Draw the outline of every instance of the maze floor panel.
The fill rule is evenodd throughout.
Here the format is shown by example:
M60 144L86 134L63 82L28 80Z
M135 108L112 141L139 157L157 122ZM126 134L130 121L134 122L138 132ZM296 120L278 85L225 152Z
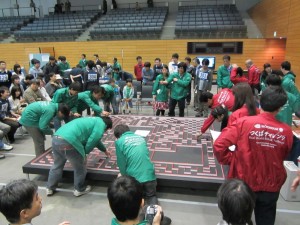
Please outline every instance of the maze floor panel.
M127 124L133 132L149 132L146 138L150 152L150 156L155 166L156 173L158 180L158 185L162 186L183 187L192 187L197 188L205 185L218 184L222 183L225 178L224 169L217 161L213 153L211 137L206 136L198 142L195 138L195 135L200 129L204 119L196 118L160 117L138 116L112 116L114 126L121 124ZM109 181L115 178L118 173L114 143L115 139L112 129L107 132L102 139L103 142L112 153L112 158L106 159L103 153L95 149L87 156L88 179L101 180ZM53 162L51 150L50 149L39 157L32 160L23 166L23 172L30 174L42 174L47 175ZM64 176L72 175L72 170L71 165L67 162L64 169Z

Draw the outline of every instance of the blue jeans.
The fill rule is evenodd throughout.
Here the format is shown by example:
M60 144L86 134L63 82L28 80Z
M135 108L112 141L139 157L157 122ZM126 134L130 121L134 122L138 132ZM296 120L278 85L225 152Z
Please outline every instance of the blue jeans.
M54 163L50 170L48 179L47 188L52 190L56 189L58 183L62 177L64 165L68 159L74 170L74 186L77 191L84 191L86 187L85 182L86 175L87 171L85 165L85 161L81 154L71 145L63 139L57 136L53 136L52 143L52 148L54 160Z
M62 119L59 119L56 115L53 119L54 127L55 131L56 131L61 127L61 123ZM64 122L67 123L74 119L74 118L75 117L71 116L66 119L64 119Z

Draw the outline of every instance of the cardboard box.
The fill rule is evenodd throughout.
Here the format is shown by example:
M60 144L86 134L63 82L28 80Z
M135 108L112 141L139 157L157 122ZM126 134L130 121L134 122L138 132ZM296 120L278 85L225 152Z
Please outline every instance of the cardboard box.
M299 186L295 192L292 192L291 190L291 186L294 179L297 175L297 171L300 169L291 161L284 161L284 166L286 170L287 174L287 178L285 182L280 191L281 196L287 201L300 201L300 188Z

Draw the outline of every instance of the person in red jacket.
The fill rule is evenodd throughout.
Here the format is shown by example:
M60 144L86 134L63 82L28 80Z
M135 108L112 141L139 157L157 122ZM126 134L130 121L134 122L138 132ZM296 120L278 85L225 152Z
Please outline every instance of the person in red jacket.
M232 110L234 103L234 96L231 89L225 88L223 88L218 94L214 95L210 92L204 92L200 97L200 102L203 103L207 104L212 110L216 108L217 106L222 105L223 105L230 111ZM195 136L198 138L201 137L203 133L205 133L207 129L211 126L215 119L213 115L211 113L209 116L204 122L199 133Z
M238 119L245 116L252 116L256 115L260 112L258 108L256 108L255 101L252 92L251 88L248 83L239 83L233 87L233 91L235 99L234 105L232 109L232 113L229 117L227 126L231 125Z
M142 81L142 70L144 66L144 64L142 62L142 58L141 56L137 56L136 61L137 59L137 63L134 67L134 72L135 76L138 81Z
M284 161L292 147L293 139L293 134L291 128L287 125L281 122L277 121L275 117L281 107L287 102L287 96L284 90L280 87L269 87L262 93L261 100L261 107L263 111L258 116L245 117L238 119L236 123L224 129L221 134L214 143L214 153L220 164L226 165L230 166L228 178L236 178L244 180L256 194L255 215L256 225L274 225L276 216L277 201L279 196L279 192L286 179L286 171L283 165ZM235 151L230 151L228 148L233 145L236 146Z
M251 59L247 59L249 60L246 60L245 64L248 70L248 82L252 89L254 95L260 93L261 88L260 87L260 76L261 72L260 71L253 63Z
M244 76L243 71L244 70L240 67L239 67L235 64L231 66L233 67L230 74L230 78L231 82L235 85L239 83L244 82L248 83L248 79Z

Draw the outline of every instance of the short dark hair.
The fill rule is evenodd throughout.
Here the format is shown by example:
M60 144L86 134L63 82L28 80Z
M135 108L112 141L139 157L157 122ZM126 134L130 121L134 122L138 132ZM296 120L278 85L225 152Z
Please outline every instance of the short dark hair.
M289 61L285 61L281 63L281 68L286 69L284 70L290 71L291 69L291 63Z
M207 103L208 101L208 99L212 99L213 98L213 94L210 92L206 92L202 93L199 99L200 102L203 103Z
M109 83L115 83L115 79L114 78L110 78L109 81Z
M220 105L218 106L213 109L212 109L211 113L212 115L215 119L219 116L223 115L225 115L223 116L228 115L228 109L224 106Z
M191 60L191 59L188 55L186 58L185 56L185 60L189 62L190 64Z
M117 125L114 129L114 135L116 138L120 138L124 133L130 131L130 128L125 124L121 124Z
M141 56L137 56L136 59L136 60L141 59L143 58Z
M13 224L20 222L20 212L25 209L30 209L32 206L33 199L38 189L37 185L32 181L24 179L20 180L15 180L9 183L0 190L0 209L1 213L5 216L8 221Z
M49 75L49 77L52 77L56 75L54 72L50 72Z
M105 88L102 87L98 85L93 85L91 88L91 92L93 93L97 93L96 94L101 92L101 93L105 94Z
M33 64L40 64L40 61L36 59L35 60Z
M112 127L113 122L112 121L110 117L101 117L103 121L106 125L106 130L113 128Z
M181 61L178 65L178 68L183 68L184 70L185 73L187 69L187 67L186 63L182 62Z
M88 68L91 69L96 66L95 65L95 64L93 60L88 60L87 63Z
M273 74L271 74L267 76L266 81L266 83L269 87L270 85L273 86L281 86L282 82L282 81L279 75Z
M138 217L143 197L143 191L142 186L135 178L128 176L124 175L124 176L119 177L112 182L107 191L107 195L111 209L118 221L124 222L128 220L133 220Z
M225 59L229 61L231 60L231 57L228 55L224 55L223 58L224 61Z
M9 91L9 89L5 86L1 86L0 89L0 96L1 98L2 94L4 94L5 91Z
M58 107L58 111L62 113L66 119L67 118L68 118L70 113L70 109L68 105L64 103L59 103Z
M65 56L61 56L61 61L66 61L66 57Z
M155 61L157 60L161 62L161 59L159 58L155 58L154 62Z
M145 62L144 65L144 67L151 67L151 63L149 62Z
M206 58L205 57L202 61L202 65L208 66L209 64L209 60Z
M49 59L50 60L55 60L55 57L54 56L50 56Z
M179 57L178 53L174 53L173 55L172 53L172 58L174 58L178 59Z
M26 80L30 80L34 79L34 76L31 74L26 74L24 79Z
M272 66L268 63L265 63L263 66L264 70L269 67L270 67Z
M229 224L235 225L240 224L246 224L251 225L253 224L251 219L252 215L255 205L255 194L251 189L244 181L237 179L229 179L224 182L219 189L217 194L218 200L218 206L222 213L223 219Z
M84 56L85 59L86 55L87 54L83 54L81 55Z
M81 84L78 82L74 82L70 84L69 89L72 90L79 92L83 91L82 90Z
M283 88L278 86L271 86L264 90L261 96L260 103L262 109L267 112L275 112L275 111L280 109L287 101L287 95Z
M99 55L98 54L94 54L95 57L99 57Z
M22 92L19 86L13 86L11 89L10 93L13 99L13 100L18 99L20 99L22 95ZM16 92L19 91L20 92L20 96L18 97L16 96Z
M126 83L130 83L128 82L132 83L133 82L132 79L130 79L130 78L126 80Z
M3 63L7 64L6 63L6 62L2 60L1 59L0 64Z
M30 85L35 84L39 86L40 84L40 80L38 79L34 79L30 80Z
M20 80L20 77L17 75L12 75L11 78L11 82L14 83L16 79L17 80Z
M194 60L198 66L200 63L200 62L199 58L195 57L197 58L194 58Z
M117 58L115 57L112 59L115 61L117 61Z
M237 73L239 76L243 76L243 69L240 67L237 68Z

